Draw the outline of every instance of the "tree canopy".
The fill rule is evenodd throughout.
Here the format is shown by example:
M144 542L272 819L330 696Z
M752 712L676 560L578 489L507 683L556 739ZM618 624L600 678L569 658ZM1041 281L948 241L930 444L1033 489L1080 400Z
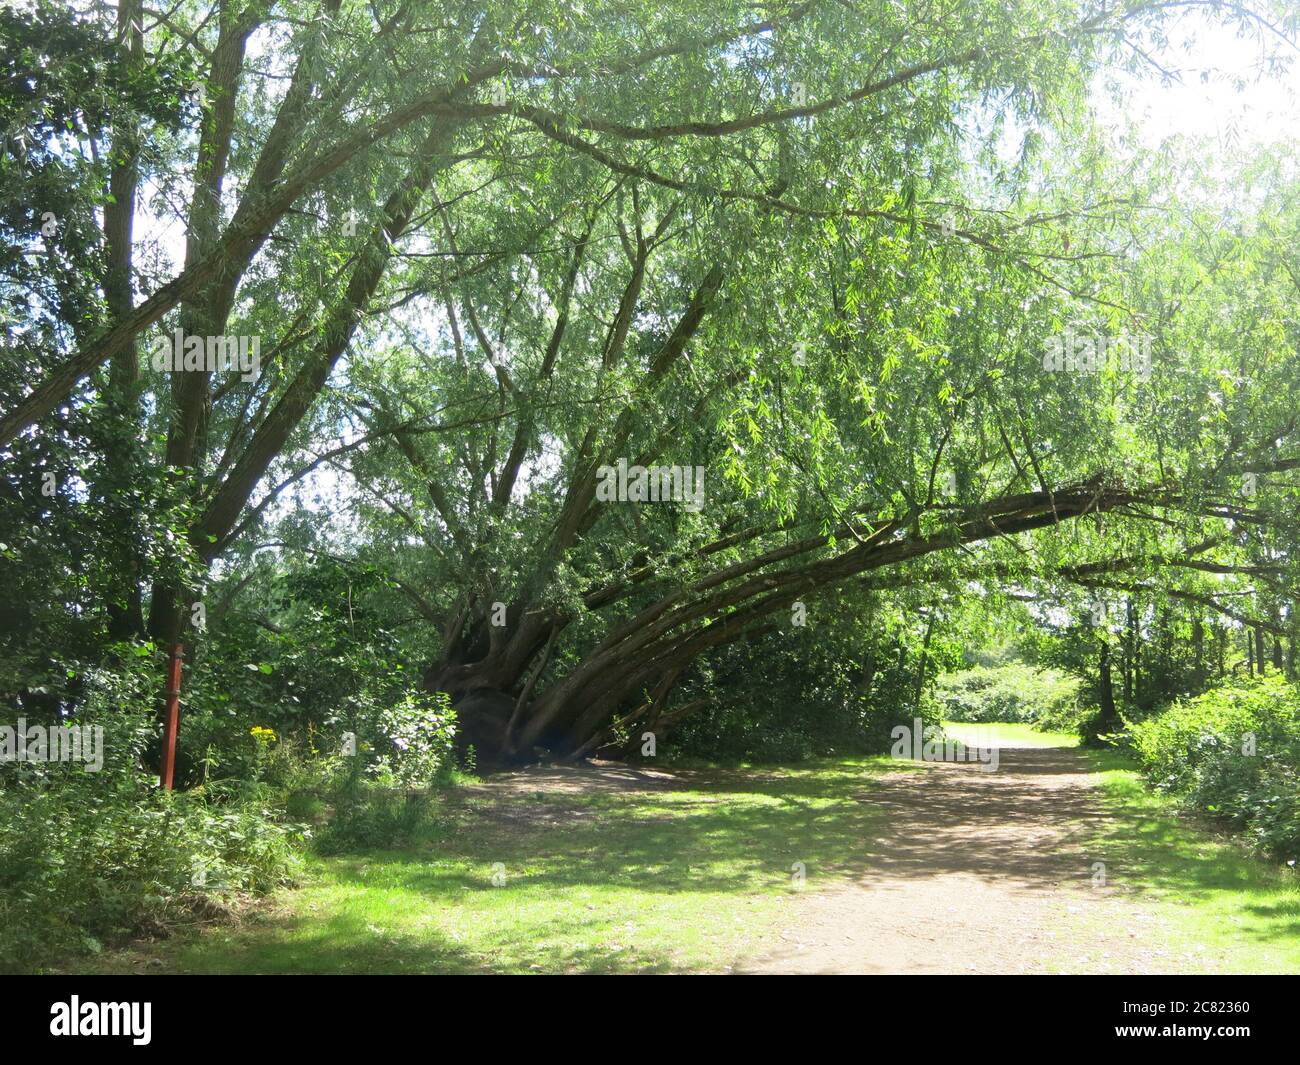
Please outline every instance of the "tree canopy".
M291 673L258 670L279 653L305 673L285 723L335 728L369 661L389 692L447 693L465 742L486 762L578 756L679 727L785 655L859 686L886 683L897 702L944 657L944 625L973 598L1087 618L1085 658L1121 640L1133 601L1180 604L1198 624L1226 624L1294 656L1297 510L1297 184L1291 152L1207 163L1194 143L1138 148L1096 119L1090 93L1109 71L1160 78L1152 53L1187 8L1269 50L1298 29L1294 5L1040 0L491 3L323 0L104 5L35 0L3 17L0 308L6 339L0 366L0 556L6 577L4 687L17 706L76 705L88 667L122 651L187 645L196 714L216 714L231 685L293 685Z

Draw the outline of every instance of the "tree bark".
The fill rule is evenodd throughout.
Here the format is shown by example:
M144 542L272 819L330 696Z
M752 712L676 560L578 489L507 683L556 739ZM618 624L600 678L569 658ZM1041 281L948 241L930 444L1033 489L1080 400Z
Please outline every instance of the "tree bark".
M969 507L955 529L927 535L901 533L915 524L896 520L861 524L860 543L821 558L830 537L809 537L704 575L690 585L673 590L648 605L585 653L571 670L521 709L515 751L497 751L502 758L528 758L535 745L565 756L584 746L641 687L714 648L741 639L754 627L800 598L840 586L855 576L967 543L1047 526L1084 514L1118 507L1137 498L1134 493L1092 482L1056 490L1010 496ZM479 624L455 644L456 661L426 673L426 686L448 691L465 721L479 714L493 715L498 696L511 711L529 660L540 650L552 624L565 625L568 620L521 604L510 607L516 632L485 637ZM521 633L533 633L529 648L509 657L503 649L519 643ZM543 624L528 624L529 617L545 619ZM504 729L483 727L485 733Z

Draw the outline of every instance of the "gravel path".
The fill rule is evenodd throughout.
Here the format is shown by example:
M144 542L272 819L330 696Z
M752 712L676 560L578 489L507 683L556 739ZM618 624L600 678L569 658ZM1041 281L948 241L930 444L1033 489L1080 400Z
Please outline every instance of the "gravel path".
M887 775L861 799L886 809L890 827L867 846L869 869L855 884L818 891L812 869L802 896L792 904L789 920L763 958L740 970L758 973L1135 973L1179 971L1192 961L1167 942L1159 921L1114 883L1114 870L1106 869L1108 885L1094 884L1094 864L1105 856L1089 853L1086 845L1108 815L1092 785L1084 757L1070 748L1001 748L998 770L985 773L977 764L925 763L922 768Z

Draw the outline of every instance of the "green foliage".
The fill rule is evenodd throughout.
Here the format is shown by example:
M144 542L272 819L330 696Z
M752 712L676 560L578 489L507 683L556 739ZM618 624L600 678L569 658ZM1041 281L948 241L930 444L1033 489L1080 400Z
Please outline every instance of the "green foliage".
M22 323L19 341L0 363L0 400L8 400L41 369L42 347L57 345L59 325L80 331L103 310L96 284L104 277L103 240L96 214L108 200L106 170L127 146L106 153L85 151L86 144L102 141L112 126L174 132L181 127L182 99L190 60L176 53L150 63L133 60L128 49L106 23L113 13L105 7L87 13L62 0L29 0L18 7L0 6L0 328ZM9 375L21 364L29 372L26 380Z
M321 854L393 849L432 841L442 836L444 829L430 792L388 788L362 781L349 782L337 794L333 816L318 833L314 843Z
M269 753L283 776L292 764L328 776L350 733L363 775L398 786L425 786L453 767L450 750L456 727L445 694L418 691L417 648L406 646L392 625L393 605L387 581L373 564L320 559L309 564L277 567L268 559L258 563L259 587L228 612L215 608L191 656L193 670L187 675L186 714L178 759L185 787L203 780L249 777L260 749L249 737L252 728L271 728L278 738ZM216 588L211 599L220 604L223 590Z
M440 832L430 804L431 789L456 779L454 753L455 717L443 692L428 696L407 695L380 713L380 731L374 743L362 742L357 754L333 760L333 773L320 795L331 804L334 812L317 836L317 846L323 853L395 847L433 838Z
M375 774L378 780L408 789L426 787L447 779L454 768L453 745L455 734L455 716L446 693L419 694L407 692L397 701L381 710L378 725L380 734L388 747L377 755Z
M1145 773L1155 786L1181 798L1190 808L1224 822L1243 833L1254 846L1286 860L1300 859L1300 688L1278 676L1230 684L1177 703L1148 720L1129 722L1129 736Z
M934 694L946 719L961 722L1018 722L1033 723L1048 731L1071 731L1083 713L1079 680L1052 669L1042 669L1019 663L997 666L978 666L971 669L940 675L936 680Z
M1025 0L806 4L760 12L743 0L468 5L390 0L237 5L240 13L187 3L122 38L108 4L36 2L0 13L0 407L30 414L0 453L0 706L35 721L113 721L120 782L105 800L127 822L160 810L144 785L159 753L155 704L174 615L203 605L207 623L188 621L178 782L196 808L328 820L329 846L377 845L425 831L425 791L454 773L450 744L473 737L485 762L604 739L624 751L661 722L671 751L703 758L781 760L884 750L892 724L942 713L927 686L981 629L995 667L1022 641L999 627L998 594L1036 602L1014 617L1044 629L1033 659L1080 678L1032 691L1019 675L944 691L954 717L1064 725L1101 694L1133 713L1200 690L1242 650L1241 635L1202 616L1223 607L1296 639L1298 342L1293 259L1300 226L1293 151L1228 162L1172 144L1147 157L1094 125L1086 96L1104 68L1146 61L1135 41L1162 43L1171 8ZM594 465L641 459L707 470L705 506L624 506L593 500ZM262 337L260 373L161 372L146 354L171 329ZM1069 331L1148 334L1158 355L1149 371L1047 372L1043 352ZM92 783L27 765L6 770L3 786L59 803ZM1211 4L1226 24L1255 39L1300 23L1293 0L1267 0L1277 19ZM112 189L127 184L137 228L110 275ZM158 313L109 359L101 330L148 299ZM456 722L440 689L484 693L482 722ZM492 715L526 693L515 734ZM797 595L809 628L793 632L783 615ZM1109 597L1107 618L1090 621L1091 597Z
M292 880L298 865L299 829L283 824L270 807L260 801L161 793L138 782L136 786L106 787L97 780L55 788L10 790L0 793L0 970L26 969L70 953L96 951L139 934L165 934L178 925L221 909L220 902L246 894L261 894Z
M939 723L939 707L923 693L917 706L917 676L924 627L917 614L903 612L897 604L877 605L873 616L880 623L888 613L890 625L877 634L864 630L862 603L854 609L847 598L822 603L807 628L775 633L728 649L684 687L683 700L708 691L710 704L669 735L669 751L712 761L798 762L817 757L874 754L889 750L890 729L919 715L929 724ZM932 639L926 670L935 669L941 642Z
M222 913L245 896L264 893L293 879L308 832L300 821L324 822L321 844L326 851L396 845L431 835L427 787L448 781L456 769L452 753L455 719L444 694L403 694L384 706L368 706L351 756L334 740L322 751L323 737L313 729L285 737L265 725L245 726L248 718L268 718L265 709L247 708L218 734L199 712L194 730L211 740L222 734L223 751L194 763L191 791L161 793L148 757L158 731L150 694L157 664L146 646L122 648L114 668L94 667L78 680L88 694L79 717L62 722L104 729L104 763L97 773L76 762L6 762L0 766L0 968L27 969L68 954L99 950L139 934L163 934L192 919Z
M266 738L256 741L259 751L251 773L283 807L287 816L307 818L318 826L313 833L318 850L329 853L400 846L437 836L438 826L431 816L430 791L462 779L454 755L455 717L444 693L418 694L406 693L374 715L375 729L348 737L345 744L323 751L316 745L319 738L313 731L305 738Z
M103 761L98 772L79 762L6 762L0 775L0 969L26 969L70 953L97 950L136 934L163 934L178 924L218 910L238 896L264 893L294 878L303 829L287 821L273 803L271 790L257 780L233 781L188 793L160 792L155 773L140 762L155 729L151 702L145 696L148 661L139 666L93 671L88 681L92 695L75 724L103 729Z

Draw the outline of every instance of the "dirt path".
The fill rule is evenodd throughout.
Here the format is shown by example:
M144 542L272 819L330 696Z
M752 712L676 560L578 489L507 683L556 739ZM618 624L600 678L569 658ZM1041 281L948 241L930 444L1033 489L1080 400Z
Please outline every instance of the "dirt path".
M803 894L792 902L789 921L766 956L741 970L756 973L1122 973L1175 972L1189 966L1158 920L1116 884L1115 870L1107 869L1108 886L1093 885L1094 864L1105 856L1088 853L1086 845L1107 815L1091 784L1083 754L1067 748L1002 748L997 771L984 773L977 764L928 763L883 777L862 800L885 807L890 825L868 848L868 870L855 884L818 891L812 869Z

